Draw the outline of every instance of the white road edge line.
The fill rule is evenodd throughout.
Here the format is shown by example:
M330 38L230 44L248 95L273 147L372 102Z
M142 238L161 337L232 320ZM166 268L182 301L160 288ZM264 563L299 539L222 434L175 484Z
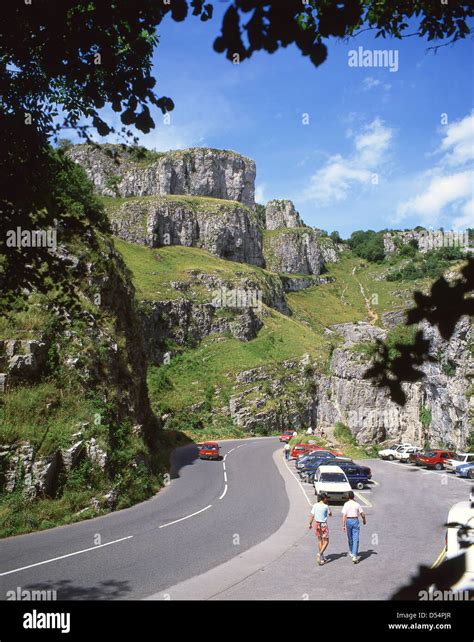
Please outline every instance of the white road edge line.
M224 481L227 482L227 475L225 471L224 474Z
M103 544L94 546L89 548L78 551L54 558L19 568L11 570L6 572L0 573L0 577L4 576L49 563L77 555L94 550L104 547L126 540L130 539L134 537L133 535L125 537Z
M179 519L173 521L162 525L159 527L160 529L165 527L179 522L190 518L212 507L212 505L209 505L204 508L194 513Z
M220 497L219 496L219 500L224 499L222 498L226 495L228 487L227 483L226 482L224 489L224 490Z
M285 459L283 459L283 461L288 470L293 477L294 477L302 491L309 505L312 507L312 505L306 493L306 492L301 483L296 476L291 470L288 465Z
M354 492L354 495L358 497L367 507L373 507L371 503L367 500L358 492Z
M225 461L223 461L223 468L225 472Z

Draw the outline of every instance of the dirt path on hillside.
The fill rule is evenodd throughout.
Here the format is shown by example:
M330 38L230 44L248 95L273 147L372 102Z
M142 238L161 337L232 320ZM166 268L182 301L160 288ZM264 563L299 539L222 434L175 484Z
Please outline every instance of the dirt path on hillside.
M378 313L372 308L369 297L366 296L365 290L361 282L356 278L356 273L357 265L352 270L352 274L357 282L362 296L364 300L365 304L371 324L375 324L378 321L379 317Z

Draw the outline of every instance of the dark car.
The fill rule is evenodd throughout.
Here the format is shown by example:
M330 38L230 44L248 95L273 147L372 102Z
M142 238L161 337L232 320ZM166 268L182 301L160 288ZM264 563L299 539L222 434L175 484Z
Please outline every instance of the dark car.
M335 455L329 451L323 450L319 450L310 453L299 458L296 463L296 468L299 473L308 467L313 467L314 463L325 459L331 458L335 458Z
M335 455L327 451L318 451L317 455L309 457L303 462L297 462L296 467L297 471L301 478L306 478L314 474L318 467L321 464L331 460L336 459Z
M372 476L371 470L369 467L360 465L353 462L343 461L336 459L330 459L323 462L319 462L318 466L322 464L339 466L346 475L351 487L362 490L371 478ZM317 468L316 468L309 477L309 481L313 481Z

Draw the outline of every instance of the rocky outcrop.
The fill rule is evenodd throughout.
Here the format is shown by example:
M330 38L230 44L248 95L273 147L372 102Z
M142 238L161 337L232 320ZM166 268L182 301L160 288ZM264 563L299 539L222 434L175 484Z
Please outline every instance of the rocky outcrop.
M73 445L67 448L57 450L47 456L37 456L35 449L29 442L22 442L10 445L0 446L0 491L9 493L20 490L24 496L30 499L53 498L60 496L68 474L80 464L87 460L105 473L107 464L107 453L99 447L95 439L84 440L81 434L72 435L72 440L78 439Z
M265 208L265 213L266 229L270 230L274 230L282 228L288 228L305 227L305 225L291 200L279 200L275 199L268 202Z
M384 250L386 255L393 253L400 247L413 242L422 253L443 247L469 247L469 237L467 231L460 232L436 230L416 229L411 230L386 232L383 236Z
M123 197L174 194L185 194L237 201L250 207L254 208L255 179L256 171L254 161L232 151L203 148L197 148L159 153L149 151L143 160L135 161L134 150L121 145L75 145L67 153L69 157L84 168L98 193L105 196Z
M264 256L267 269L277 272L318 275L323 271L325 263L325 256L323 248L317 237L310 228L303 227L298 229L283 229L267 232L264 237Z
M201 342L203 338L213 333L228 333L233 337L242 341L249 341L255 337L263 324L253 308L225 308L225 316L219 316L220 310L211 304L196 304L184 299L165 301L156 301L142 305L141 315L147 356L149 363L156 365L163 363L166 354L172 355L171 345L190 348L194 348Z
M0 341L0 371L2 371L0 382L0 392L4 392L8 385L20 382L27 382L32 383L39 380L45 372L47 368L47 362L49 343L42 338L39 340L10 340Z
M468 417L469 397L469 380L474 368L470 347L472 340L470 322L466 317L460 321L450 342L444 341L435 328L425 323L421 326L424 336L432 340L431 352L436 361L424 365L425 378L417 384L402 384L408 400L403 407L392 402L386 390L374 386L370 381L364 380L364 374L370 364L361 352L354 350L356 344L385 338L386 332L367 324L345 324L334 327L346 338L343 346L334 350L331 361L330 375L320 378L317 403L319 424L329 426L339 421L349 426L359 443L363 444L378 443L385 440L410 441L421 446L428 442L432 447L446 445L461 449L465 445L470 429Z
M111 211L110 216L114 233L124 240L148 245L152 247L167 245L180 245L204 248L220 258L259 266L263 266L262 237L255 214L251 209L234 202L213 201L209 199L185 199L160 197L151 199L141 199L125 202L117 210Z

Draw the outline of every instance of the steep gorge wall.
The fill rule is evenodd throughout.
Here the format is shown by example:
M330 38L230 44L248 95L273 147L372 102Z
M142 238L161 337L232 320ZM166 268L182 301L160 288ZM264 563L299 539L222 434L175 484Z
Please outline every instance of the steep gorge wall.
M236 201L253 208L254 204L256 170L254 161L235 152L204 148L197 148L159 153L151 153L147 161L136 162L128 150L118 145L106 145L98 147L90 145L77 145L68 150L68 156L83 167L94 185L95 191L103 196L122 197L173 194L184 194L224 199Z
M124 240L156 247L167 245L181 245L191 247L200 247L209 251L220 258L262 266L264 262L262 248L262 235L254 212L249 208L236 202L227 201L213 201L205 199L185 199L162 197L147 199L135 199L124 203L116 209L110 211L110 217L114 234Z

